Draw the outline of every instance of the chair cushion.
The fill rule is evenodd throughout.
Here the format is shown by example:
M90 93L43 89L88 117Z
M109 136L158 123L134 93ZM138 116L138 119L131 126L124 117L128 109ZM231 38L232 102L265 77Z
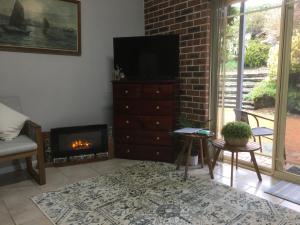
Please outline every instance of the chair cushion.
M252 131L253 136L266 136L273 135L273 129L268 128L264 127L255 127L257 128L253 128Z
M31 151L37 149L37 144L32 140L28 137L24 135L21 135L11 141L0 141L0 156L5 156L13 154Z
M25 121L28 120L28 117L16 111L1 103L0 104L0 140L7 141L9 141L17 137L19 134L24 125Z

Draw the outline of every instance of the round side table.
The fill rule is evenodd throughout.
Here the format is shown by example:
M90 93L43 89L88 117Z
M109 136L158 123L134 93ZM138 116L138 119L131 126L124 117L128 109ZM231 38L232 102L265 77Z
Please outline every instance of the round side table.
M234 153L238 154L240 152L249 152L252 161L254 166L254 168L257 174L259 181L262 181L261 175L259 171L255 156L254 151L260 150L260 146L256 143L252 142L248 142L246 146L243 146L239 147L235 146L227 145L223 139L217 139L212 141L212 144L217 151L216 152L212 165L212 169L214 169L215 165L220 153L222 150L231 152L232 153L231 158L231 187L233 184L233 171L234 157Z
M201 158L201 165L202 169L206 160L209 170L209 172L211 179L214 179L212 166L211 161L208 154L208 146L207 148L208 143L208 139L214 136L214 132L210 134L180 134L185 137L184 138L184 144L182 148L177 157L175 164L177 165L176 169L178 170L182 162L185 164L185 171L184 180L188 179L187 178L188 172L188 158L191 154L192 145L194 139L198 139L200 140L199 144L200 144L199 154L198 155L200 156L199 161ZM205 159L204 157L205 154Z

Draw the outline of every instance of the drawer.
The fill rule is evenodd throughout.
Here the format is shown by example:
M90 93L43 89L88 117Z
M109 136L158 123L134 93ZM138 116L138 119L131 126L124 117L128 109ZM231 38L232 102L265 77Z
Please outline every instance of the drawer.
M138 137L136 141L137 144L148 145L160 145L171 146L172 144L172 138L168 131L142 131L137 134L137 138Z
M160 84L154 85L144 85L142 88L142 97L146 98L155 99L173 99L175 93L174 86L169 84Z
M141 103L140 104L140 110L141 114L150 115L172 115L175 109L173 101L149 101Z
M115 156L119 158L137 159L141 159L142 155L142 152L138 150L139 149L135 147L137 146L129 145L124 145L116 144L115 147Z
M155 131L142 131L122 130L116 130L114 136L116 144L117 143L126 143L124 144L132 143L144 145L146 144L151 145L160 145L171 146L172 144L172 138L169 132Z
M173 162L174 160L174 153L172 148L170 147L153 147L142 145L124 145L116 144L115 149L115 153L116 157L125 158L136 159L145 160L160 161L169 162Z
M114 125L116 129L136 129L151 130L155 130L160 131L158 130L171 131L173 128L173 117L167 116L133 116L119 115L114 117Z
M137 143L138 139L137 133L132 131L133 130L116 130L114 133L114 141L117 143L123 144Z
M119 115L114 117L114 125L116 129L133 129L133 128L137 129L141 129L142 127L142 122L139 117L133 116L127 116Z
M162 130L171 131L173 128L173 117L167 116L145 116L140 118L142 122L143 128L149 130Z
M140 98L141 96L141 92L142 88L141 85L137 84L114 84L113 87L113 94L115 98Z
M169 115L173 113L175 109L173 101L146 101L148 102L143 101L131 100L127 100L123 99L125 100L120 100L116 102L115 101L114 107L116 112L124 114L146 115Z
M151 151L151 158L148 159L150 160L157 161L170 162L174 162L174 153L172 149L170 148L165 148L161 147L159 148L153 148Z
M115 102L114 107L115 112L125 114L140 114L139 110L139 106L138 102L131 100L132 101L126 100L121 100L117 102Z

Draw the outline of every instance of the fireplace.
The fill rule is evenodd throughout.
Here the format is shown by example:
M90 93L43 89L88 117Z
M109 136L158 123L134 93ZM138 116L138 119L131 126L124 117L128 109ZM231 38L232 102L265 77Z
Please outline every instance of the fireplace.
M87 126L82 126L59 128L51 129L50 136L51 134L51 150L53 159L65 159L65 161L69 161L70 159L82 156L83 157L85 156L96 157L97 154L102 153L108 153L108 142L107 125L89 125Z

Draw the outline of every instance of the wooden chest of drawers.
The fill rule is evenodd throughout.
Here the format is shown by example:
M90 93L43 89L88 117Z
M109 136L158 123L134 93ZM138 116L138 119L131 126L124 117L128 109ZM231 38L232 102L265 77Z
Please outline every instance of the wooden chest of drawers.
M121 158L174 162L174 157L173 142L170 133L175 127L175 119L176 105L175 101L176 89L176 83L173 81L145 82L115 81L113 85L114 117L114 130L115 156Z

